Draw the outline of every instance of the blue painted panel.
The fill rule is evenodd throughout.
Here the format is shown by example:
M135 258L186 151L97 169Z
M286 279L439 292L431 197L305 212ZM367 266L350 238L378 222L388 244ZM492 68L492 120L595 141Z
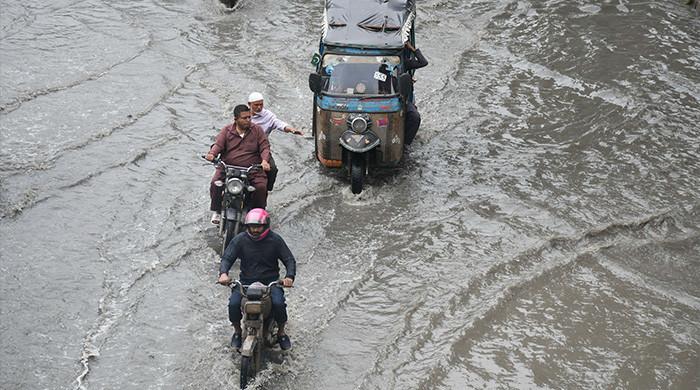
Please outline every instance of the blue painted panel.
M335 97L322 95L317 97L317 106L324 110L346 112L361 112L372 113L395 112L401 110L401 103L399 97L385 98L355 98Z
M402 50L392 49L389 50L385 49L369 49L348 47L332 46L328 46L322 45L323 49L321 50L323 54L328 53L342 54L357 55L378 56L397 55L401 55Z

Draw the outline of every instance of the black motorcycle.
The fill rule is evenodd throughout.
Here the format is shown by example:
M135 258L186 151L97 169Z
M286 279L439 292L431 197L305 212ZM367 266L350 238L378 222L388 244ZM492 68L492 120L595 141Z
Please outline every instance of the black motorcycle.
M243 315L242 322L242 346L240 350L241 357L240 372L240 388L244 390L262 368L264 351L273 348L277 343L277 323L272 319L271 288L275 285L282 286L279 280L266 285L258 282L248 285L243 285L238 281L234 281L228 286L234 289L239 289L242 295L241 310Z
M262 170L262 165L256 164L249 167L243 167L232 165L228 165L220 159L216 159L212 163L223 168L225 172L225 179L223 187L223 199L221 207L221 220L219 224L219 234L222 238L222 245L221 254L223 254L227 246L233 237L243 230L244 219L247 213L250 210L249 203L250 194L257 189L251 183L249 178L251 174Z

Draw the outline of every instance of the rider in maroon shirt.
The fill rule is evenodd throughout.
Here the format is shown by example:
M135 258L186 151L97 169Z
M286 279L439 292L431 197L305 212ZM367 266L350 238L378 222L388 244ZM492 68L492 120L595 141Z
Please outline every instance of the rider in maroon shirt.
M270 147L265 133L259 126L251 124L251 111L247 105L237 105L234 110L234 123L225 126L220 132L206 157L208 161L213 161L216 156L220 154L221 159L227 164L247 167L255 164L261 164L265 172L269 171ZM218 224L220 220L223 182L225 178L225 173L221 167L217 167L216 171L211 181L210 188L211 203L210 208L214 213L212 217L212 223ZM267 197L267 175L263 172L254 172L249 176L251 183L256 189L251 195L250 208L265 208Z

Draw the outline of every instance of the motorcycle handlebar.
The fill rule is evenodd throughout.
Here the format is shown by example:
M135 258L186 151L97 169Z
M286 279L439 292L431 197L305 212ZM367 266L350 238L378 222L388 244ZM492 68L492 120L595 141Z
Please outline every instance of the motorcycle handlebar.
M239 280L232 280L227 284L224 285L231 288L232 288L236 286L240 286L244 288L248 288L252 285L246 285L242 284ZM271 287L275 285L278 285L286 288L284 285L282 280L277 280L266 285L267 288Z
M211 161L207 160L214 165L219 165L226 169L235 169L247 172L255 172L263 170L262 164L254 164L248 167L239 166L226 164L224 161L217 157ZM202 158L206 160L206 156L207 155L201 155Z

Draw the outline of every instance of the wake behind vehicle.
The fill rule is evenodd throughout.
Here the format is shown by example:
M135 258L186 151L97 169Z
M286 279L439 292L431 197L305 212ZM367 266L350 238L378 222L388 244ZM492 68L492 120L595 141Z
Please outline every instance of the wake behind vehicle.
M313 57L317 70L309 75L309 87L314 92L313 109L313 129L316 157L325 167L349 169L352 193L362 192L365 177L370 167L392 167L398 165L403 156L407 103L413 99L413 76L405 69L404 42L414 43L415 0L390 0L384 3L373 0L326 0L322 34L318 54Z
M222 238L222 247L221 252L222 256L232 238L243 230L244 226L244 219L247 213L250 209L249 203L250 193L256 190L250 181L249 177L251 173L262 170L262 166L258 164L247 167L243 167L232 165L228 165L220 159L217 159L212 162L217 166L221 166L225 173L225 181L222 189L223 193L223 199L221 209L221 220L219 224L219 234Z

